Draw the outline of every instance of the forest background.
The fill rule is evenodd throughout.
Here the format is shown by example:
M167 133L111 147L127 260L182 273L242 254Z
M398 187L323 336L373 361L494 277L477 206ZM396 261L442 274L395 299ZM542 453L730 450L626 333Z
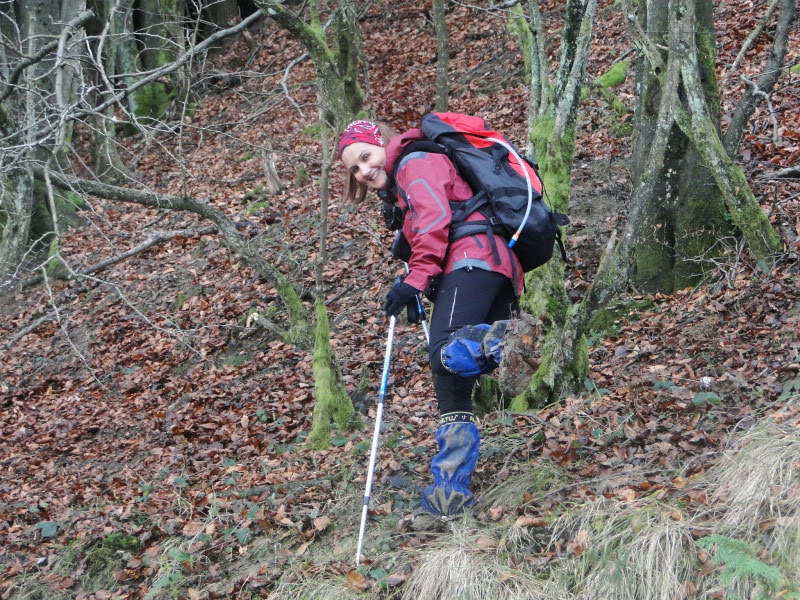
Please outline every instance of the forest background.
M800 437L797 433L800 363L798 287L800 114L798 33L792 1L456 3L239 3L98 2L0 1L2 162L0 368L0 598L270 597L275 598L599 597L800 597ZM481 500L471 516L441 532L415 531L410 516L430 461L436 410L419 326L398 326L365 563L352 565L386 326L381 310L383 295L402 266L392 261L375 198L351 205L341 202L341 169L330 170L335 131L356 114L375 115L400 129L415 126L425 112L443 106L482 116L539 160L551 204L570 214L568 268L558 258L529 276L524 307L543 321L538 374L512 393L491 379L482 380L478 399L484 445L476 482Z

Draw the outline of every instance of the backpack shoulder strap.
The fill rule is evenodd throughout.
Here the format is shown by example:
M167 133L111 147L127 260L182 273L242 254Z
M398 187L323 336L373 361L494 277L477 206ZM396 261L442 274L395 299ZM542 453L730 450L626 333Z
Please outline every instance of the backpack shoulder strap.
M446 148L434 142L426 140L419 140L408 143L396 160L392 174L392 180L395 181L397 173L405 159L412 154L417 153L432 153L449 155Z

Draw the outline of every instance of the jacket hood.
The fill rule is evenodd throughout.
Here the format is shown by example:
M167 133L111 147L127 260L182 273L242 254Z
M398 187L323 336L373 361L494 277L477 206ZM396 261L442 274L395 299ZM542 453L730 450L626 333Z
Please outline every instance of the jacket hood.
M420 128L414 128L396 136L391 140L386 148L386 162L384 166L384 171L391 176L394 170L397 160L400 156L407 145L413 142L426 139Z

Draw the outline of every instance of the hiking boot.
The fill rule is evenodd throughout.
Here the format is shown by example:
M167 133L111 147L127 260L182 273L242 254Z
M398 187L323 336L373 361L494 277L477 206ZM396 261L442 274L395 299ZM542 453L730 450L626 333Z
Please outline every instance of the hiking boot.
M459 514L467 507L474 503L474 496L470 489L471 476L476 466L480 449L480 435L476 425L471 422L450 422L439 426L436 433L436 439L439 450L432 460L431 469L434 479L433 483L423 489L421 503L422 510L435 516L446 517Z

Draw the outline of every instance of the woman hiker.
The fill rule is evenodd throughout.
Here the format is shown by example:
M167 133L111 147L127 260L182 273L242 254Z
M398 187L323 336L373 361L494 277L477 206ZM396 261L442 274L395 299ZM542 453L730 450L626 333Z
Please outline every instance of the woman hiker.
M434 303L430 329L429 354L440 417L436 437L438 452L432 460L433 483L424 488L421 501L423 510L437 516L457 515L475 501L469 483L478 459L480 438L472 412L472 390L479 375L493 370L499 364L503 333L522 290L521 266L517 257L505 244L498 244L500 260L496 262L486 233L471 235L450 243L448 239L451 217L450 203L468 200L474 194L445 154L416 150L404 152L409 144L425 139L419 128L396 134L387 126L360 119L348 125L341 134L337 151L349 174L347 195L350 200L362 199L368 188L374 190L387 202L396 202L403 215L402 232L410 245L409 271L405 279L394 284L386 297L385 310L387 316L396 316L422 293L427 293ZM467 220L484 219L479 213L473 213Z

